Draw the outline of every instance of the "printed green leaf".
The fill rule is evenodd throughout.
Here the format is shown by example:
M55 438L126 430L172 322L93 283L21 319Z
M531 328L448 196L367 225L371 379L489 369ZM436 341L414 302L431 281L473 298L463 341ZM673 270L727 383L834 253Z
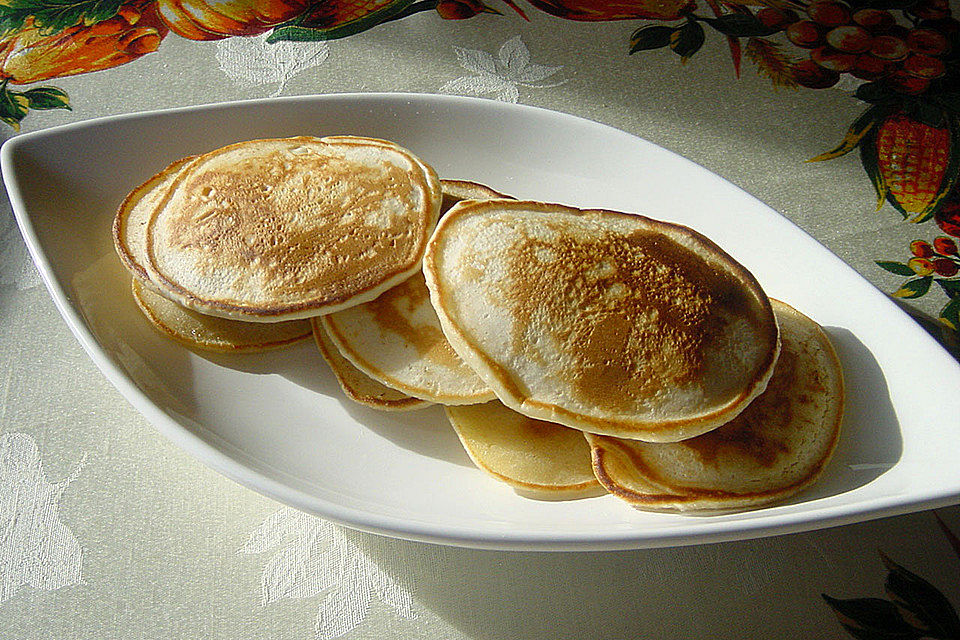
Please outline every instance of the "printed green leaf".
M836 599L823 594L822 596L834 612L843 628L853 636L861 640L910 640L919 638L923 635L904 621L895 605L885 600L878 598Z
M7 0L0 5L0 34L8 34L24 27L28 19L32 18L32 24L45 34L57 32L81 23L89 25L98 23L114 16L126 0Z
M893 261L874 261L878 266L891 273L903 276L912 276L915 272L906 264Z
M771 35L777 32L781 29L768 27L753 15L744 13L733 13L713 18L700 18L705 22L724 35L736 37L759 37Z
M910 115L916 120L931 127L938 128L945 126L946 114L944 109L937 105L926 101L917 101L914 108L910 111Z
M935 281L951 299L960 298L960 280L952 279L937 278Z
M938 513L934 512L934 516L937 522L939 527L944 534L959 560L960 558L960 539L945 523Z
M10 125L13 129L18 131L20 127L20 122L28 113L28 107L27 100L24 96L15 93L8 90L5 82L0 87L0 121Z
M648 26L637 30L631 35L629 53L632 54L644 50L648 50L660 48L670 45L672 35L675 31L674 27L660 26Z
M877 210L880 209L887 196L888 189L879 169L876 145L876 128L871 127L864 135L859 144L861 163L873 185L878 199L877 204Z
M896 297L908 299L921 297L928 292L933 280L933 276L926 276L907 281L896 291L892 295Z
M874 104L879 104L891 101L894 97L892 90L888 89L885 85L879 82L871 82L862 85L857 88L854 94L855 97L862 101Z
M702 27L696 22L690 22L677 29L671 34L670 41L670 48L685 62L702 47L705 41L705 33Z
M401 10L382 21L385 22L397 20L425 11L435 11L440 0L419 0L406 6ZM493 8L488 8L489 12L502 15L500 12Z
M950 602L939 590L926 580L909 571L881 553L882 559L889 572L885 584L885 591L904 619L910 625L922 630L924 634L936 638L960 638L960 619Z
M266 42L289 41L320 41L333 40L351 36L402 16L409 6L413 4L413 0L397 0L392 3L352 21L341 23L326 24L332 16L324 14L321 22L317 22L310 10L289 22L275 28L268 37ZM336 17L332 15L334 22Z
M856 119L839 145L833 149L808 160L806 162L817 162L836 158L845 155L857 147L866 135L874 126L878 120L886 115L886 111L879 107L872 106Z
M960 91L952 90L944 90L931 97L930 101L935 103L939 106L955 113L960 113Z
M953 298L950 302L941 309L939 316L940 321L955 331L960 331L960 298Z
M37 110L60 109L65 109L70 110L69 98L66 92L56 87L49 86L32 89L21 93L27 100L29 108Z

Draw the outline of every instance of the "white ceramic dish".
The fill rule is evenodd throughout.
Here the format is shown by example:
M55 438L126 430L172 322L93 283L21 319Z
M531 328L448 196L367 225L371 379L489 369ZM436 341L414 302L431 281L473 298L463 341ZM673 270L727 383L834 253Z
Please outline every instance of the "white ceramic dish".
M475 99L421 95L361 94L250 101L105 118L17 136L2 146L2 172L23 236L64 318L95 363L132 404L173 441L230 478L284 502L351 527L404 538L486 548L541 550L587 550L692 544L807 530L955 503L960 495L960 365L882 294L797 227L749 195L691 162L641 139L593 122L540 109ZM431 163L442 177L473 179L515 196L632 211L687 224L708 235L754 272L770 295L788 302L823 325L835 343L846 371L849 398L842 442L822 481L786 504L755 511L702 517L637 512L610 496L558 503L525 499L473 468L438 408L397 415L368 410L345 399L312 344L262 357L197 355L155 334L139 315L129 294L129 280L113 253L110 222L123 194L174 159L254 137L342 133L376 136L398 141Z

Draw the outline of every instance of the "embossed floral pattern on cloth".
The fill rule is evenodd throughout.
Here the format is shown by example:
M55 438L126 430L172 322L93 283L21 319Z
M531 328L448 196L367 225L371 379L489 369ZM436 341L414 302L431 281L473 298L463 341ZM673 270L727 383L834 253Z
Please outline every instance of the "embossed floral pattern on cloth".
M398 617L409 619L417 618L412 596L378 566L375 561L356 546L344 530L331 523L285 507L274 513L257 528L238 552L244 554L273 553L263 570L261 582L261 600L264 607L283 599L304 599L318 596L319 606L316 622L316 637L320 640L330 640L344 636L360 625L369 613L372 601L376 599L389 606Z
M81 582L82 552L80 543L60 516L60 501L64 491L82 468L82 461L67 479L59 483L49 483L43 470L39 451L36 443L31 436L21 433L0 434L0 603L11 598L23 587L44 590L54 590Z
M617 126L680 152L756 194L802 225L886 292L904 301L949 347L960 306L960 197L957 185L958 4L935 0L721 3L704 0L455 0L283 1L201 0L190 5L172 0L11 0L0 5L0 120L5 135L121 112L300 93L411 91L471 95L562 110ZM810 638L920 636L931 619L955 631L957 556L929 512L761 540L628 552L533 554L440 548L352 531L277 504L205 469L151 429L98 375L45 294L7 206L0 213L0 439L0 638L204 637L472 639L590 637ZM937 512L960 531L960 507ZM136 351L128 348L117 358L135 367ZM891 389L911 375L887 378ZM104 171L123 159L104 158ZM927 604L927 619L912 613Z

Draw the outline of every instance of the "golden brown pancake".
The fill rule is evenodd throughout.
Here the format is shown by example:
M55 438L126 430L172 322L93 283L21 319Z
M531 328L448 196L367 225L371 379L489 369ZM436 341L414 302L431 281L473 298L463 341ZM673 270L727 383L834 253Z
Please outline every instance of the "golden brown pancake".
M445 214L455 204L463 200L485 200L505 198L512 199L512 197L495 190L483 184L471 181L462 180L442 179L441 184L443 195L441 209L441 215Z
M485 402L494 398L493 392L460 358L445 339L428 293L421 271L372 301L324 316L319 320L331 341L356 368L380 383L426 401L449 405ZM462 198L487 199L506 196L475 182L442 180L443 197L442 214Z
M527 417L510 410L497 400L482 404L445 408L450 421L469 456L479 468L494 478L511 486L521 495L544 500L566 500L599 495L605 492L595 477L591 468L590 449L580 431Z
M209 351L241 353L260 352L285 347L299 342L309 337L312 333L309 320L296 320L278 323L251 323L204 315L185 308L153 291L135 277L132 281L132 294L139 308L156 329L165 335L187 346Z
M589 434L585 435L591 445L595 474L608 491L639 509L665 511L709 511L753 508L780 501L802 490L818 478L832 454L838 440L843 413L844 389L841 365L828 338L817 324L782 302L773 301L781 329L782 349L774 373L764 393L729 423L703 435L675 443L648 443Z
M366 138L340 136L325 138L302 137L248 141L227 146L196 158L177 175L149 220L146 238L147 272L165 295L201 313L249 321L271 322L329 313L370 300L417 272L428 237L438 217L441 200L440 183L434 171L411 153L390 142Z
M490 389L456 353L445 338L433 309L422 274L416 275L382 294L377 299L317 319L339 352L359 370L374 380L409 395L431 402L449 405L485 402L495 397Z
M133 275L152 288L157 288L150 280L148 274L143 266L146 262L146 233L147 225L152 214L163 199L170 185L179 173L193 158L192 156L175 161L130 192L121 204L115 217L112 230L115 248L123 264Z
M423 266L432 301L447 339L461 358L490 386L505 405L528 416L591 432L652 441L675 441L709 431L732 419L762 392L772 372L779 348L777 325L768 300L753 275L711 241L688 228L630 214L525 201L493 200L460 202L442 218L428 246Z
M321 354L330 367L344 392L353 401L373 408L390 411L403 411L417 409L429 406L428 402L415 398L377 382L356 368L340 354L316 317L311 322L316 343Z

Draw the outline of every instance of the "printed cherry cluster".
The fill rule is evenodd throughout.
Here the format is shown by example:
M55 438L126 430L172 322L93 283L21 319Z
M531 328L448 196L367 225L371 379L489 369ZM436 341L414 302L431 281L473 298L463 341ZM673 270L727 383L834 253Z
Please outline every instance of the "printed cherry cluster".
M922 0L903 11L913 26L909 27L899 24L892 10L877 8L856 8L833 0L819 0L807 5L803 15L794 10L769 7L759 10L756 17L765 25L773 29L782 29L790 43L809 51L809 58L793 65L794 78L800 85L810 88L826 88L835 85L845 72L865 81L886 80L893 89L906 94L921 94L929 88L931 81L944 76L947 70L945 58L951 53L953 40L960 31L960 22L951 17L947 0Z
M913 256L907 263L911 270L918 275L923 276L934 274L945 277L952 277L960 271L960 258L958 258L958 247L956 241L949 237L941 236L934 239L932 244L922 240L916 240L910 243L910 249Z

